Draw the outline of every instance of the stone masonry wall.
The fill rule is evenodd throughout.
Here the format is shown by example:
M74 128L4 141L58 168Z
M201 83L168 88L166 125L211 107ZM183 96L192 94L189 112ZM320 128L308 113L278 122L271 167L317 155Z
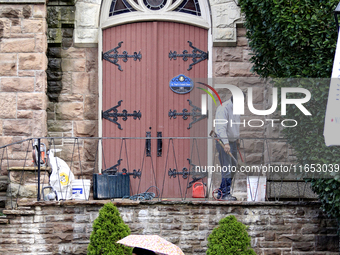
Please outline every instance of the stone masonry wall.
M49 63L47 72L48 78L48 95L49 101L47 111L47 119L48 135L51 137L98 137L98 48L74 47L73 36L73 28L75 20L75 10L74 1L71 0L62 2L58 1L49 1L48 6L48 54ZM59 139L49 142L49 148L61 148L62 152L58 155L70 165L75 166L72 170L76 177L83 173L86 178L92 178L92 174L94 165L94 156L96 152L97 145L96 141L86 140L79 140L79 152L74 139Z
M334 255L339 254L339 238L337 234L337 224L335 220L329 219L320 211L318 203L281 203L211 202L162 202L146 202L142 203L126 201L128 202L115 202L123 219L129 226L133 234L157 234L181 247L185 254L205 254L207 249L207 237L218 224L219 220L231 214L236 216L238 220L248 226L248 232L251 237L251 244L258 255L286 255L290 254L299 255ZM99 210L106 201L94 201L85 203L71 201L59 204L54 202L19 203L21 207L16 210L5 210L6 217L0 218L0 253L4 255L11 254L86 254L93 223L97 216Z
M0 146L2 146L22 139L28 137L39 137L47 135L46 114L47 101L46 94L46 74L45 72L47 64L46 53L47 48L46 29L46 7L44 3L37 0L35 4L14 4L0 3L0 100L1 104L0 109ZM24 152L27 148L16 148L16 152L9 150L8 155L11 165L18 165L23 166Z
M83 173L88 177L92 176L94 156L96 153L97 141L80 139L79 142L79 150L74 151L74 139L67 139L68 137L98 137L98 95L97 48L78 48L70 47L68 48L59 48L53 51L56 57L60 57L60 62L62 73L58 82L60 89L60 93L57 101L52 101L48 102L47 115L48 136L53 137L62 137L66 139L60 139L54 140L54 142L49 144L49 148L61 148L62 152L58 156L70 164L71 159L76 160L76 169L73 173L80 176L79 161L79 153Z

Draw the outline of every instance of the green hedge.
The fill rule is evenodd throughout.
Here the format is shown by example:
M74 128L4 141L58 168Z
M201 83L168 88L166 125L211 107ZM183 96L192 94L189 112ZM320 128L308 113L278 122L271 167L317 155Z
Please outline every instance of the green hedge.
M330 78L331 74L336 45L337 34L333 11L340 0L332 0L328 1L320 0L238 0L242 11L245 15L245 25L250 46L254 54L251 59L253 66L253 71L265 78ZM326 147L323 136L324 120L330 80L318 79L293 80L294 86L306 88L311 92L312 98L305 106L313 115L305 117L299 109L288 106L285 119L294 119L298 121L298 127L284 130L285 136L294 149L297 155L298 162L302 164L327 164L340 163L340 147ZM318 194L321 201L323 210L333 217L340 219L340 186L339 177L331 179L312 179L312 188ZM292 83L286 82L276 82L275 87L292 87Z
M245 225L238 221L234 215L230 215L220 220L218 227L214 229L208 238L208 246L207 255L256 255L252 248L250 243L251 239L248 235Z
M119 240L129 235L130 233L130 228L123 221L118 210L115 205L111 203L107 203L101 208L99 212L99 216L94 220L93 226L93 230L90 237L90 242L88 246L88 255L128 255L132 254L132 248L115 243Z

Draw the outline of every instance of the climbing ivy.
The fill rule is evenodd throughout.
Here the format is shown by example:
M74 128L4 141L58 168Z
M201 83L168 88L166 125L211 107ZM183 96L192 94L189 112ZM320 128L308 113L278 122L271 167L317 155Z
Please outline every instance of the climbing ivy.
M245 16L245 26L247 30L247 37L253 53L251 60L253 64L253 71L264 78L310 78L306 79L290 80L275 82L275 86L279 88L296 86L308 89L312 96L311 100L304 106L311 112L312 116L305 116L298 108L288 107L285 119L295 119L298 123L298 127L290 128L284 130L285 137L295 150L298 162L303 165L308 164L340 164L340 147L326 147L323 136L324 120L330 81L320 78L330 78L335 51L337 34L333 11L340 0L331 0L327 1L315 0L238 0L242 11ZM315 179L311 181L313 190L317 193L322 204L322 209L331 216L340 219L340 183L339 174L328 179Z

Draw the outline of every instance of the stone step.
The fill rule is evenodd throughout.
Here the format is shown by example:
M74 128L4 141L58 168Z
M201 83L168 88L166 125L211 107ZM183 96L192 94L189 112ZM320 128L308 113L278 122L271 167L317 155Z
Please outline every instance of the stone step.
M5 218L7 216L0 216L0 224L8 224L9 223L9 219Z

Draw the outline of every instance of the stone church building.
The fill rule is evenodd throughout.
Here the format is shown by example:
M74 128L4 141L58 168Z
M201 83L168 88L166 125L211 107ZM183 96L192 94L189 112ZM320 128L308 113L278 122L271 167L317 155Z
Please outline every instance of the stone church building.
M2 104L0 110L0 144L5 145L30 137L147 137L177 137L208 136L214 115L212 98L208 97L209 118L194 124L188 129L190 118L186 120L180 117L168 118L173 110L180 112L184 109L192 110L187 100L191 99L194 105L201 107L200 96L196 88L190 93L176 93L170 90L169 83L173 78L182 75L192 80L195 87L199 87L196 81L202 81L215 87L224 102L232 94L222 86L230 83L238 86L245 91L250 85L253 89L253 104L261 110L268 102L268 89L251 71L250 52L242 23L242 17L237 1L231 0L210 2L197 0L171 1L166 0L140 1L119 0L115 1L9 1L1 1L0 84L0 95ZM96 142L84 139L81 143L82 172L91 177L93 170L93 159L96 149ZM249 148L246 158L249 162L260 162L263 158L263 142L255 140L246 140L245 148ZM99 150L99 160L105 158L107 167L116 164L119 158L109 156L118 153L120 144L110 145L111 141L103 141L103 151ZM118 105L121 100L121 106L116 108L119 113L125 110L129 113L140 112L141 117L131 116L124 120L111 121L105 118L105 112ZM266 132L271 136L279 137L279 129L247 128L242 133L245 137L262 138ZM54 142L63 148L61 157L65 159L72 153L73 142L61 139ZM151 147L156 167L163 166L166 160L166 144L163 144L163 156L156 156L157 150L156 146ZM9 160L11 165L23 166L26 148L19 153L13 153ZM190 145L179 145L185 152L179 162L189 168ZM128 148L135 160L141 162L143 155L143 145L135 146L135 150ZM287 148L285 143L276 143L274 149L278 155ZM247 82L240 82L237 78L243 78ZM163 173L156 179L163 180ZM185 50L188 57L182 56ZM80 175L78 168L75 175Z
M76 178L83 176L91 179L94 172L107 169L119 162L130 171L140 169L145 160L146 174L142 175L141 192L155 182L163 183L165 197L182 197L186 183L176 184L180 177L174 178L174 170L181 172L193 166L190 162L192 148L199 148L204 154L200 159L207 164L217 158L213 151L213 141L192 140L192 138L207 137L212 128L216 107L212 98L204 92L208 85L215 89L223 102L232 96L226 85L234 85L246 92L252 87L253 106L257 109L268 109L271 105L271 87L251 72L251 51L248 45L242 15L236 0L52 0L0 0L0 138L1 176L7 176L9 167L32 167L31 157L27 160L27 143L18 143L26 138L53 137L42 141L50 147L63 148L59 156L70 164ZM252 244L257 254L313 254L332 255L338 254L339 244L335 220L329 219L321 212L319 202L312 201L299 203L295 180L286 180L283 186L267 182L267 198L272 201L260 202L245 202L246 179L239 179L234 192L239 194L239 201L230 204L214 201L115 202L125 222L134 234L159 234L181 247L185 254L205 254L209 235L220 219L231 213L249 227ZM53 202L41 202L14 198L16 208L7 208L0 217L0 254L85 254L92 228L92 224L105 200ZM243 155L245 160L252 164L289 162L290 150L280 133L281 126L267 124L259 127L245 127L241 129ZM205 105L200 101L206 97L208 116L196 121L189 116L185 119L185 113L193 113L199 108L198 118ZM241 121L249 122L253 117L247 108ZM282 197L291 202L275 201L279 187ZM309 189L304 198L316 199ZM131 177L132 186L137 187L137 181ZM264 137L271 137L270 142L264 141ZM97 137L111 138L98 141ZM219 176L213 181L218 186ZM177 156L173 162L167 158ZM191 138L183 141L177 137Z

